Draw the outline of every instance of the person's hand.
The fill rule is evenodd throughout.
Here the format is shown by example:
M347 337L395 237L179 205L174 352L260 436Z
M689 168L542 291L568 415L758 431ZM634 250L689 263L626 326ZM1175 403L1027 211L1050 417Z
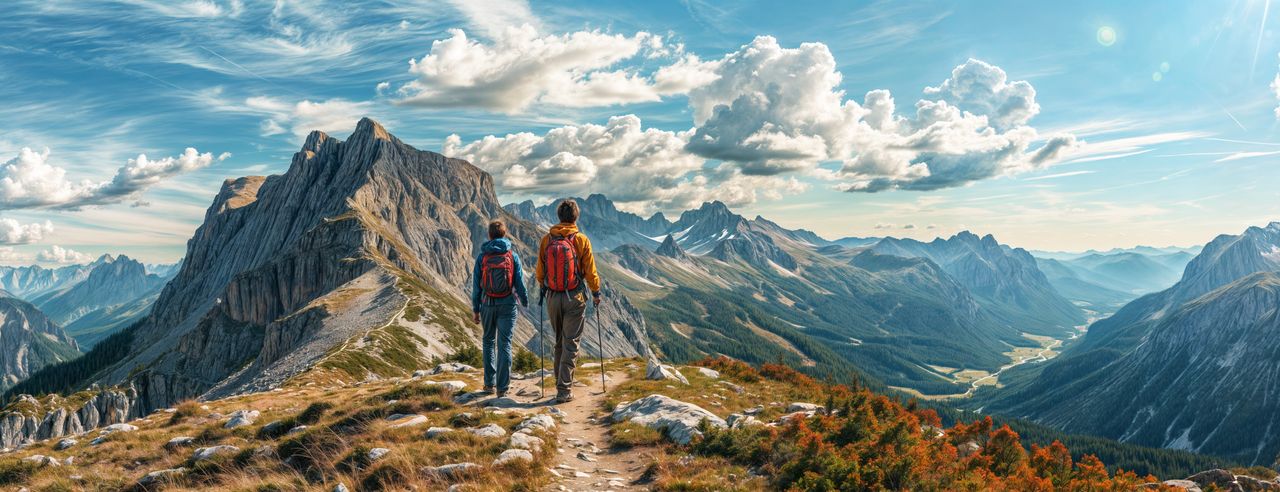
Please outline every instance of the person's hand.
M592 298L593 306L599 306L601 302L602 298L601 294L598 292L594 292Z
M481 320L480 314L478 311L474 311L476 312L473 312L473 322L477 324L479 324Z

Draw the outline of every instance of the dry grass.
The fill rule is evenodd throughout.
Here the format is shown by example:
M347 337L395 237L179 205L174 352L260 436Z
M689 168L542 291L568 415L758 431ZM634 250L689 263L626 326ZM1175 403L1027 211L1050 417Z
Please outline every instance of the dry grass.
M137 490L136 481L151 471L183 467L189 471L170 483L157 485L150 490L268 491L277 490L330 490L340 482L354 490L438 490L449 486L429 471L434 466L468 461L482 465L482 470L461 480L469 490L511 490L515 488L539 488L549 482L548 465L554 458L554 446L546 446L530 465L496 467L489 465L507 446L507 438L485 439L460 430L432 440L424 436L428 426L451 427L450 422L466 421L472 425L498 424L511 432L524 416L492 413L456 406L443 387L420 382L391 380L344 386L324 387L315 384L203 403L185 401L174 408L133 422L139 431L113 434L97 446L89 444L97 432L80 437L80 443L65 451L53 451L56 440L36 444L24 450L0 457L0 488L25 486L34 492L68 490L114 491ZM195 446L235 445L240 451L197 463L191 459ZM262 412L255 424L231 430L223 428L229 414L245 408ZM429 419L426 425L396 429L385 418L395 413L424 415ZM60 459L75 457L72 465L43 468L20 460L36 453ZM165 444L177 435L196 438L193 446L167 449ZM463 380L475 387L475 373L441 375L438 380ZM379 447L392 450L384 458L371 462L367 457L368 450ZM307 425L306 431L288 434L297 425ZM548 442L554 442L554 435L540 435ZM470 412L471 419L459 417Z
M702 492L757 491L768 490L768 482L762 477L751 475L748 470L730 463L721 458L709 458L686 455L678 457L671 455L661 456L649 465L642 480L654 490L661 491Z

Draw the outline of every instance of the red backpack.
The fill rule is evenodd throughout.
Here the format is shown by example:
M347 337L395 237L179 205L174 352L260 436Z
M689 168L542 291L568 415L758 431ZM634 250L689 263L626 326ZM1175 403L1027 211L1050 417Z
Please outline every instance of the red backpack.
M504 298L511 295L513 289L514 265L513 255L509 252L485 254L482 261L481 287L489 298Z
M579 280L577 272L576 252L573 233L566 236L550 236L544 253L544 259L546 263L544 268L546 285L549 290L556 291L574 291L579 287Z

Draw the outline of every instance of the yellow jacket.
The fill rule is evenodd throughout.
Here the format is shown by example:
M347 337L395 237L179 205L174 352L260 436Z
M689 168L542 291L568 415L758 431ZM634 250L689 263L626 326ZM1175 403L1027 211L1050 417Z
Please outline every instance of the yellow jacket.
M594 295L600 292L600 281L595 264L590 241L586 236L578 231L576 224L568 223L561 223L551 227L549 234L544 236L540 242L538 258L535 275L541 286L546 287L545 274L545 253L551 235L564 236L577 233L574 237L575 257L578 263L577 268L577 273L581 280L585 282Z

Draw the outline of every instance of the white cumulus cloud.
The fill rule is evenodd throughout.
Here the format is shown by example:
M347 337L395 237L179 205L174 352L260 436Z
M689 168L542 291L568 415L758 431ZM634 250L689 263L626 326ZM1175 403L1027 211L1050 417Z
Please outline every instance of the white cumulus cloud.
M847 98L839 87L843 78L829 49L822 43L805 43L796 48L783 48L773 37L761 36L720 60L707 63L715 79L688 92L696 126L686 149L705 158L735 163L745 174L764 175L804 172L830 179L847 191L876 191L894 188L926 190L963 185L974 181L1042 168L1056 162L1077 144L1072 135L1042 136L1026 122L1039 111L1034 89L1024 81L1009 81L1002 69L973 58L952 70L951 76L937 86L925 88L911 115L899 114L893 97L887 90L869 90L860 102ZM837 160L844 165L832 173L816 165Z
M410 72L417 79L398 87L399 103L429 107L476 107L507 113L518 113L537 103L566 107L588 107L656 101L663 96L687 91L691 85L705 81L705 75L698 72L700 64L695 58L684 57L670 67L660 68L652 77L635 68L614 68L622 61L674 53L658 36L643 31L630 36L594 30L542 36L532 25L517 26L507 26L497 31L490 43L475 40L459 29L451 29L449 38L433 41L429 54L419 59L410 60Z
M216 158L210 153L199 153L195 148L187 148L180 156L151 160L143 153L120 167L110 179L98 182L87 179L74 181L67 178L66 170L49 162L49 148L39 152L23 147L18 155L0 166L0 209L43 208L76 208L88 205L100 205L121 202L142 192L165 179L210 165ZM224 159L230 155L224 153L216 159Z
M53 232L53 227L51 222L23 224L12 218L0 218L0 244L12 245L15 244L28 244L39 242L45 235Z
M66 264L86 263L92 260L92 258L82 253L55 245L52 245L49 249L39 252L36 257L37 261L45 263Z
M549 197L581 194L588 188L610 194L610 198L632 209L677 209L695 205L712 198L736 205L751 203L761 197L775 198L802 190L803 185L793 178L745 176L731 168L703 170L705 160L684 150L689 133L644 128L637 115L614 116L604 125L589 124L564 126L540 135L525 132L501 136L489 136L466 144L455 134L446 140L443 151L447 155L467 160L491 173L501 191Z

